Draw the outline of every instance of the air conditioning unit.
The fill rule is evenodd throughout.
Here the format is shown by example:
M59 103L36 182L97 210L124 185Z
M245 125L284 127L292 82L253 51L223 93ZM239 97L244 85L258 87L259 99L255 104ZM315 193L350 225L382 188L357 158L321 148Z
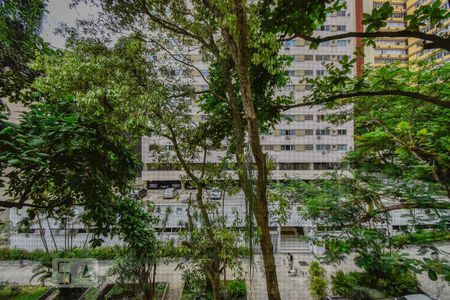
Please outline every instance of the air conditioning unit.
M347 13L347 16L350 16L351 14L352 13Z
M285 50L290 50L290 48L291 47L287 46L286 45Z
M324 65L325 65L325 61L321 61L321 64Z
M327 153L324 149L321 153L323 154L321 155L325 155Z
M287 135L286 137L285 135L286 140L290 140L291 138L291 137Z
M320 140L321 138L321 136L319 135L317 135L317 139Z

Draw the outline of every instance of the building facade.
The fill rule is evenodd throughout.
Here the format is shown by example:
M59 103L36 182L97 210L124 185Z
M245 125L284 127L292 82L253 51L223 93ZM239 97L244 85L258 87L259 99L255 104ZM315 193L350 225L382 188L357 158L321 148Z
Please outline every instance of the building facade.
M431 49L425 50L421 48L422 41L415 38L405 38L401 37L393 38L388 38L384 37L375 39L376 47L365 47L364 51L365 55L364 59L364 63L376 66L380 66L393 63L397 63L406 65L408 63L427 60L432 61L437 64L448 62L450 59L450 54L448 51L439 49ZM437 0L389 0L394 8L393 16L388 20L386 27L381 31L393 31L404 30L406 26L404 19L405 14L412 15L421 5L430 5ZM420 30L426 33L438 35L449 33L450 19L446 19L440 28L423 25ZM372 9L381 7L386 1L380 0L363 0L363 8L361 12L370 13ZM449 10L450 5L449 1L441 1L441 8Z
M340 162L347 152L353 149L353 122L337 125L332 124L326 121L326 116L335 112L325 110L320 107L298 107L286 111L283 119L270 133L261 135L261 142L263 149L275 163L275 168L271 174L273 180L282 180L288 178L292 178L304 180L312 180L320 177L323 173L340 167ZM295 39L285 43L281 53L292 57L292 63L286 71L290 75L290 80L283 90L279 90L277 94L292 95L297 103L301 102L303 97L308 94L312 86L300 81L308 77L326 76L326 63L336 63L345 55L352 57L356 44L355 39L350 38L320 44L317 50L309 50L309 43L301 39ZM143 136L142 141L142 158L144 165L142 173L142 182L148 187L164 187L172 185L179 188L181 177L185 174L180 167L160 164L152 158L151 150L153 144L162 144L171 147L167 140L159 137L153 137ZM356 30L356 17L357 13L354 1L347 1L347 8L330 16L327 21L315 34L323 36L347 32ZM206 90L208 86L204 79L208 77L208 65L203 62L200 54L192 54L191 59L200 71L193 71L194 86L197 91ZM194 121L200 122L204 117L194 103L192 107ZM220 153L212 149L208 158L208 162L215 162ZM354 69L352 75L357 73Z
M438 64L442 64L450 61L450 52L445 50L437 49L428 49L424 50L421 46L421 41L412 37L408 41L408 62L421 61L432 61ZM425 25L421 29L421 31L426 33L438 35L445 34L450 32L450 19L448 19L443 22L442 27L439 28ZM416 9L422 5L426 5L431 4L435 2L435 0L407 0L407 10L408 14L412 14ZM441 8L445 9L450 10L450 1L441 1Z

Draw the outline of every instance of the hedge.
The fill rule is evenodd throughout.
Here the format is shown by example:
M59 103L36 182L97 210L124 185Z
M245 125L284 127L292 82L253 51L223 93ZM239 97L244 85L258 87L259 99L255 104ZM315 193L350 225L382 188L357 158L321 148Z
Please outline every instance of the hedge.
M36 261L54 258L56 257L67 258L92 258L100 260L112 260L118 254L119 254L122 248L118 247L98 247L96 248L75 248L67 251L51 252L50 251L50 255L43 250L37 250L29 251L21 249L13 248L0 248L0 261L11 260L31 260Z

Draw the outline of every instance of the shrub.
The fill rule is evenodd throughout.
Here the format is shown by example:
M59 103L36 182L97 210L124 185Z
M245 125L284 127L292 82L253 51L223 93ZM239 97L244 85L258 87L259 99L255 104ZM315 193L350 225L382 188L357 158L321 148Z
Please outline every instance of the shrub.
M338 272L332 277L333 293L338 295L347 297L351 299L376 299L386 297L393 297L404 294L414 294L420 292L419 287L419 283L414 272L409 270L405 272L398 272L398 271L388 274L386 274L382 277L377 277L372 274L366 273L351 272L346 274L341 271Z
M336 274L331 276L332 288L333 293L336 295L347 296L349 295L351 290L352 290L358 285L359 279L359 273L355 272L351 272L347 274L346 274L342 271L338 271Z
M312 297L316 299L320 299L325 297L327 293L327 282L325 278L325 270L317 261L313 261L310 265L309 270L308 270L311 277L310 288L310 292Z
M420 292L419 288L420 284L417 279L416 274L412 271L408 270L407 272L394 272L390 274L385 278L377 278L376 280L372 280L376 283L372 287L378 290L385 292L386 296L391 296L393 297L404 294L414 294Z
M242 280L229 280L231 281L227 281L227 296L233 298L240 298L245 296L246 294L246 286L244 281Z
M29 251L20 249L12 248L0 248L0 260L27 260L40 261L54 257L73 258L94 258L100 260L111 260L115 258L117 254L121 253L122 248L118 247L99 247L95 248L75 248L67 251L55 252L51 252L49 256L45 251L41 250L37 250Z

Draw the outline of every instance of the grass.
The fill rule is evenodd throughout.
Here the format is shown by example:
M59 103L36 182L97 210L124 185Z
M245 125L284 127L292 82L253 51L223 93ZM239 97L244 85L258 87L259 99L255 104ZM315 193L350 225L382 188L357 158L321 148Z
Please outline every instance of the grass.
M0 291L0 300L33 300L37 299L48 290L48 287L25 286L5 286L7 287L3 287Z

